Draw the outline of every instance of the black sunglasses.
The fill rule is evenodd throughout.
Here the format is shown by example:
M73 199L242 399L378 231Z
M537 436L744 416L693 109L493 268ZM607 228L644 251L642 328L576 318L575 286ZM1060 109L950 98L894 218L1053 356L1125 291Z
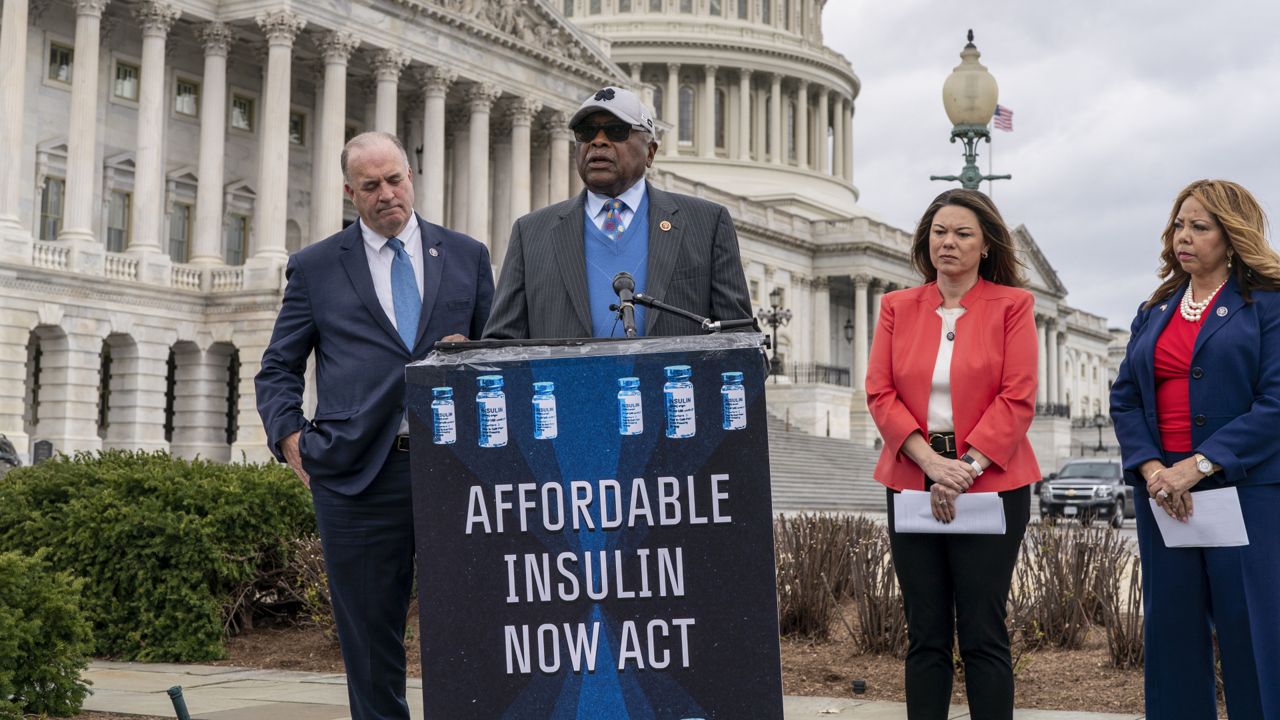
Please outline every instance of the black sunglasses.
M605 124L580 124L573 129L577 142L586 143L593 141L602 129L607 139L612 142L622 142L627 140L633 128L630 124L623 123L609 123Z

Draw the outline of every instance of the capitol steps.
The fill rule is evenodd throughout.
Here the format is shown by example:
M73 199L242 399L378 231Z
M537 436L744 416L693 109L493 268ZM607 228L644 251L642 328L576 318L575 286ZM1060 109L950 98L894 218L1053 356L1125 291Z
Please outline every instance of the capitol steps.
M885 488L873 479L872 473L879 451L848 440L815 436L788 430L783 420L769 414L768 420L773 506L774 512L885 512Z

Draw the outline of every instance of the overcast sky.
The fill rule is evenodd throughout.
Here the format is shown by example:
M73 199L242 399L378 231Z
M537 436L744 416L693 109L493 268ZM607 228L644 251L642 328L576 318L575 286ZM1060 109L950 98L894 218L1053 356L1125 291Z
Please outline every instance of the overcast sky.
M1271 219L1273 246L1280 221L1280 4L1274 0L1193 2L1178 0L1073 0L1053 3L1016 0L945 2L922 0L830 0L824 15L825 42L849 58L862 83L855 119L855 183L861 191L861 205L893 224L910 231L929 201L949 184L927 180L930 174L958 174L963 164L960 145L949 144L950 125L941 103L941 85L958 61L967 29L973 27L982 62L998 80L1001 104L1014 110L1014 133L995 131L992 146L982 145L980 167L987 173L986 153L993 150L995 174L1013 174L1013 180L995 181L994 198L1010 225L1025 224L1069 290L1068 303L1127 328L1138 303L1154 289L1160 235L1177 192L1194 178L1218 177L1240 182L1258 198Z

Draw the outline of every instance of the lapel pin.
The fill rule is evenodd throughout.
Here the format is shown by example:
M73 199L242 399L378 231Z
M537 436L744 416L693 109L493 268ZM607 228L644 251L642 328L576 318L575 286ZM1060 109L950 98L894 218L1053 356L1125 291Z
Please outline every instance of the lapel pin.
M439 253L437 249L433 247L428 250L429 255L433 257L435 257L439 255Z
M660 230L664 232L668 232L672 229L672 225L670 221L666 220L662 220L659 225Z
M1228 313L1228 309L1225 307L1220 307L1216 310L1216 314L1220 317L1225 317Z
M1160 311L1163 312L1167 309L1167 302L1166 304L1162 304L1159 308Z

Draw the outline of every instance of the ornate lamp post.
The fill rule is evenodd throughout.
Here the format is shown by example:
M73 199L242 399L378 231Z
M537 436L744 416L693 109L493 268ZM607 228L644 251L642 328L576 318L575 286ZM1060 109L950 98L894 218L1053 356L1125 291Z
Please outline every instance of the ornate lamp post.
M843 334L847 344L852 344L853 338L854 338L855 328L851 317L847 318L843 328Z
M1106 417L1100 413L1096 413L1093 419L1093 423L1098 431L1098 443L1095 449L1095 454L1103 452L1106 449L1103 443L1102 432L1107 423Z
M965 149L964 155L966 163L960 175L930 176L930 180L959 181L965 189L978 189L983 181L999 179L1011 179L1011 175L983 175L977 165L977 144L980 139L990 143L989 124L994 114L998 98L998 87L995 79L979 61L980 54L973 42L973 30L968 31L968 43L960 54L962 60L946 80L943 87L943 101L946 112L952 123L951 142L962 141Z
M791 309L781 307L782 297L782 291L781 287L776 287L769 293L770 309L760 308L757 313L757 318L761 323L770 327L772 334L771 348L772 346L771 373L775 377L776 384L776 375L780 374L780 365L778 357L777 329L788 325L792 317Z

